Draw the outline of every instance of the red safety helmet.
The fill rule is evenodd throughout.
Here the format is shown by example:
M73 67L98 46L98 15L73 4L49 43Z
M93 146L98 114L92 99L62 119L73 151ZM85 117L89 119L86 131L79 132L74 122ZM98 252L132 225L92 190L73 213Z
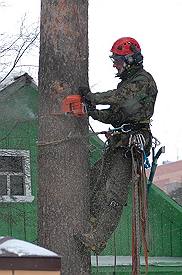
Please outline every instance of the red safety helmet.
M126 55L134 52L134 51L130 49L131 44L133 44L135 47L136 51L140 51L141 49L139 43L134 39L130 37L125 37L118 39L113 45L111 49L111 53L112 52L119 55Z

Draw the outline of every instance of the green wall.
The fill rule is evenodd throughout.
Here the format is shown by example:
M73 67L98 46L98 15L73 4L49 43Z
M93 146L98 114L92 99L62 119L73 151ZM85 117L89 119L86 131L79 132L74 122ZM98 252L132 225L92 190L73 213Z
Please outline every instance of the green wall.
M29 150L30 152L30 161L31 177L32 193L34 200L30 203L25 203L7 202L0 203L0 214L1 218L0 225L0 235L4 236L8 235L31 242L36 243L37 235L37 152L38 152L36 143L37 139L37 130L38 94L37 90L30 86L25 86L22 82L15 94L13 91L13 87L0 93L0 149Z

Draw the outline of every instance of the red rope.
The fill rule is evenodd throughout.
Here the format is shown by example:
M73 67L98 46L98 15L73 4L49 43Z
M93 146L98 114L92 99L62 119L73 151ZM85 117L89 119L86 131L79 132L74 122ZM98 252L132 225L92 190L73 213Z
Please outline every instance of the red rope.
M132 229L132 275L140 275L140 257L142 244L143 244L144 254L146 269L146 275L148 272L149 267L148 260L148 237L147 239L148 233L147 231L148 227L148 197L146 181L145 170L144 165L143 154L141 151L141 156L142 160L140 164L139 160L135 157L133 151L132 155L133 171L132 175L133 187L132 195L133 201L133 206ZM135 148L132 149L135 150Z

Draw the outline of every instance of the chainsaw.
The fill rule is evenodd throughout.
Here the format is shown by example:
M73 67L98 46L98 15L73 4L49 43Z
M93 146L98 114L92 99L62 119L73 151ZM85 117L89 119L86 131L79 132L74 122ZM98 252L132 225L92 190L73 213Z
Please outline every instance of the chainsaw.
M62 112L66 114L68 116L73 116L82 117L86 115L88 110L94 110L95 108L96 107L91 104L91 101L88 100L84 97L80 95L71 95L62 100Z

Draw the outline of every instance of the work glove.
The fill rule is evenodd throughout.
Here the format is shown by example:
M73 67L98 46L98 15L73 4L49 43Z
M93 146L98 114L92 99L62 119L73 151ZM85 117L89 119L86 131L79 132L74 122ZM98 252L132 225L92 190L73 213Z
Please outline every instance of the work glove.
M92 105L91 101L86 99L87 98L83 98L83 102L87 105L86 106L87 111L94 111L96 108L96 106Z
M79 87L79 93L82 97L83 96L87 97L88 94L92 92L91 91L89 87Z

